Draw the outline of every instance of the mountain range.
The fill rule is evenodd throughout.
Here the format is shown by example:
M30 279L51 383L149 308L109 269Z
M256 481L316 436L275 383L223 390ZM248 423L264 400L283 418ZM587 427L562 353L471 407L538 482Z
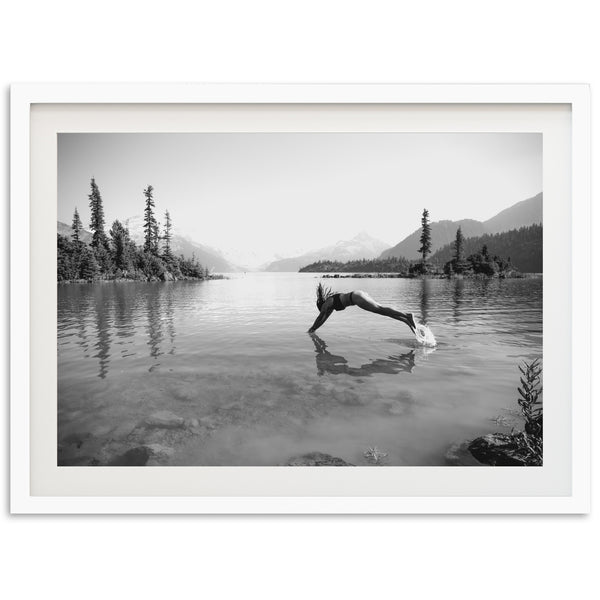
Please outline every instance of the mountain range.
M332 245L308 252L299 256L275 261L266 266L264 270L271 272L296 272L302 267L310 263L320 260L331 260L344 262L364 258L374 258L380 255L382 251L389 247L390 245L374 238L364 231L363 231L350 240L342 240Z
M466 219L455 221L446 220L431 222L431 229L432 253L455 240L457 229L459 225L465 238L481 236L485 234L494 234L535 224L542 224L543 193L539 193L535 196L519 202L485 221ZM381 258L396 257L402 257L412 260L420 257L419 250L420 244L421 228L419 228L396 245L382 252Z
M322 260L346 262L353 260L396 257L412 260L419 258L421 227L392 247L363 231L350 240L342 240L331 245L289 258L283 258L260 265L259 270L274 272L296 272L304 266ZM543 194L539 193L535 196L517 203L485 221L466 219L456 221L446 220L431 222L432 254L455 240L456 232L459 225L465 238L477 237L487 234L494 234L527 226L542 223ZM270 255L257 253L231 252L227 254L220 250L199 243L188 237L175 232L172 238L172 250L175 255L183 255L187 258L196 257L201 265L217 272L238 272L257 268L260 261ZM139 245L144 245L143 216L137 215L124 221L130 232L131 238ZM70 237L72 232L71 226L58 221L58 234ZM84 230L82 237L84 242L89 243L91 239L91 233Z

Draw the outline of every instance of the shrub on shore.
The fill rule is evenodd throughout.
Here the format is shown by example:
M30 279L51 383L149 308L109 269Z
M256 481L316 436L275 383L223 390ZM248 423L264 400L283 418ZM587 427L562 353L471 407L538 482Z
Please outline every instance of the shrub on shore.
M510 434L498 433L489 434L475 439L468 446L469 451L479 462L495 466L543 466L543 411L541 377L542 369L538 358L530 363L524 362L523 366L519 365L520 377L520 385L517 389L519 395L517 399L524 422L524 429L520 431L512 430Z

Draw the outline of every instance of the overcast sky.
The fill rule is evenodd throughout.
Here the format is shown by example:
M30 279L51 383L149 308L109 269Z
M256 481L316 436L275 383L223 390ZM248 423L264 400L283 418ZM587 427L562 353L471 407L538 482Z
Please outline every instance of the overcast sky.
M501 210L542 191L542 134L424 134L378 133L310 134L193 134L58 134L58 219L69 224L76 206L86 229L89 225L88 197L91 177L95 177L103 199L107 229L115 219L123 220L144 213L143 189L150 184L154 187L158 220L168 208L176 230L198 241L221 249L253 248L264 251L285 252L317 248L350 238L362 231L393 245L419 227L423 207L429 210L431 220L472 218L484 221Z

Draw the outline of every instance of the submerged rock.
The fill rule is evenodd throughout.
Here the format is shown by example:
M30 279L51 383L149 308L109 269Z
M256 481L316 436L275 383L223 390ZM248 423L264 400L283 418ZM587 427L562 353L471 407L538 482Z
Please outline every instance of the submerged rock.
M331 456L331 455L318 452L313 452L306 454L291 458L286 462L286 466L356 466L347 462L340 458Z
M149 428L159 428L174 429L183 427L185 423L184 419L173 413L171 411L163 410L164 411L159 411L146 418L144 422L145 426Z
M145 466L152 453L148 448L142 446L140 447L136 447L126 451L125 453L114 458L107 464L110 466Z
M513 435L500 433L493 433L474 439L468 446L469 451L479 462L493 466L526 466L526 462L519 454L519 450L514 441Z
M461 443L453 443L448 449L445 455L445 463L449 466L485 466L482 462L478 461L469 450L469 442L463 442Z
M74 445L79 449L87 439L88 441L92 436L90 432L83 432L81 433L72 433L63 437L61 441L62 445Z
M173 456L175 452L173 448L169 447L157 443L155 444L150 444L145 447L150 451L154 458L169 458Z
M218 428L218 424L214 417L204 417L199 420L199 426L203 427L209 430L213 430Z

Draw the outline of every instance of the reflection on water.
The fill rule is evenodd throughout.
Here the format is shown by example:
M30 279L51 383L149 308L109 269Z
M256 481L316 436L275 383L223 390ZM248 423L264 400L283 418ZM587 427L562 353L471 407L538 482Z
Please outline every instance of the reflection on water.
M107 375L110 359L111 334L112 324L109 319L109 315L105 311L100 298L96 297L95 302L95 318L96 340L95 346L96 354L93 356L98 359L99 365L99 377L103 378Z
M69 345L69 338L74 330L78 340L76 344L82 351L82 358L94 357L97 361L97 376L104 380L111 367L111 360L135 356L139 351L140 336L142 332L148 349L147 353L154 361L149 367L154 366L159 356L164 353L175 354L175 335L173 289L168 286L144 290L137 284L130 283L110 284L103 283L92 286L60 286L58 314L59 326L59 347ZM118 346L118 353L112 348L113 344ZM90 356L90 342L93 351Z
M454 284L452 299L452 303L453 315L455 323L458 323L460 320L460 309L462 302L465 283L464 279L455 279Z
M148 345L150 349L150 356L155 359L161 354L161 344L163 340L162 326L161 319L160 304L154 301L153 297L147 296L146 301L147 327Z
M371 360L371 361L358 367L349 366L347 359L342 356L332 354L326 350L327 346L325 342L315 334L311 335L315 348L316 354L317 373L322 376L324 373L337 374L344 374L357 377L366 376L370 376L378 373L395 374L402 372L406 372L411 373L415 364L415 351L412 350L404 354Z
M430 294L431 280L427 278L423 278L421 281L420 306L421 314L420 322L426 325L428 321L429 309L429 298Z
M542 356L542 280L441 280L363 279L360 286L382 303L414 314L417 319L428 324L439 342L435 349L421 348L405 324L352 307L333 315L315 336L305 334L315 317L314 290L317 278L310 274L256 274L209 282L128 283L58 286L58 420L59 464L111 464L278 465L294 454L326 452L355 464L364 464L364 450L376 446L388 455L390 465L442 465L449 445L495 429L491 418L517 406L514 397L519 361ZM336 291L347 291L348 281L330 280Z

